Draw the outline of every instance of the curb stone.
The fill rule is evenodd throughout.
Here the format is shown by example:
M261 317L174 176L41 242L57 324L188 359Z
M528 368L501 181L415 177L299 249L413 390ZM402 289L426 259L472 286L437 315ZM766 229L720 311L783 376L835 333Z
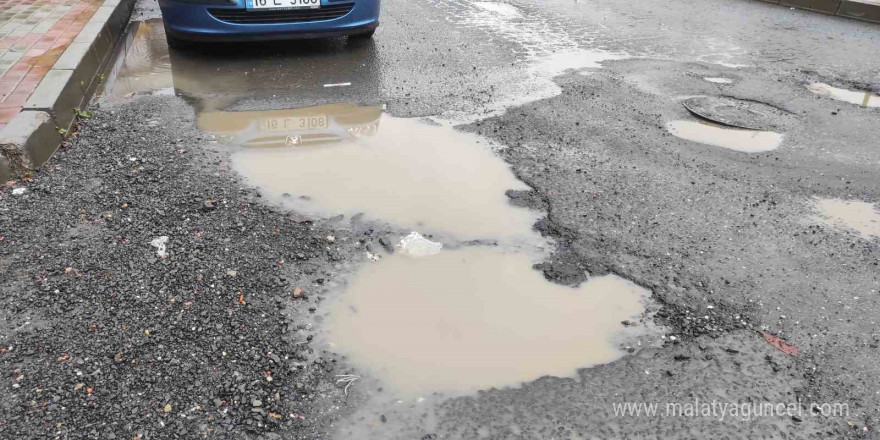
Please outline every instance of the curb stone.
M840 0L781 0L780 4L786 6L826 13L827 14L835 14L838 8L839 8Z
M843 0L837 12L837 15L873 22L880 23L880 0Z
M0 182L5 182L11 179L11 173L6 160L4 156L0 154Z
M16 175L20 176L36 167L38 163L43 163L55 152L62 139L51 116L46 112L24 110L14 117L10 122L0 133L0 150L6 170L0 164L0 174Z
M106 0L96 11L77 36L43 78L18 115L5 127L0 130L0 152L3 156L0 162L0 176L16 176L39 167L52 156L62 141L57 129L69 130L75 119L74 109L86 105L101 83L100 74L111 61L116 44L122 35L136 0Z
M876 23L880 23L880 0L760 0L765 2L814 11Z

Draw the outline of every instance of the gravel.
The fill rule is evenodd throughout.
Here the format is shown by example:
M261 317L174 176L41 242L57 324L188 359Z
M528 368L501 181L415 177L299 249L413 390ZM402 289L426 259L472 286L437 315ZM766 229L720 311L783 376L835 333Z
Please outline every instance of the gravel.
M0 190L0 267L5 274L0 282L0 361L3 371L0 429L3 438L197 438L273 438L276 430L298 438L318 438L344 397L333 381L336 360L312 347L306 312L289 312L293 300L314 311L316 297L291 298L292 282L306 270L329 280L328 266L343 259L326 245L327 231L312 222L296 223L286 214L263 205L254 190L245 188L228 169L224 154L192 127L193 114L183 101L174 97L144 97L125 104L102 109L81 125L79 134L31 179ZM165 258L149 243L167 235ZM151 118L161 122L156 129L143 123Z

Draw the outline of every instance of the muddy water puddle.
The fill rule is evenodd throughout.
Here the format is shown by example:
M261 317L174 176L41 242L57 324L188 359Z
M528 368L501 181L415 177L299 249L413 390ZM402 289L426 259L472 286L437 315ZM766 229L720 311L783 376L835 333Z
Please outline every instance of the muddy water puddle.
M595 277L575 289L550 283L532 266L546 258L548 244L532 230L541 213L512 205L505 195L507 189L527 189L482 137L418 119L396 118L383 113L380 106L333 104L299 109L241 112L202 112L198 119L199 127L239 147L232 155L233 168L259 189L267 200L295 211L321 217L364 214L364 219L390 223L400 231L414 230L430 236L434 240L380 255L369 253L362 266L328 302L322 341L330 350L344 355L357 372L373 380L384 392L364 406L364 411L376 411L389 401L417 402L419 398L459 396L494 387L516 387L544 376L572 377L578 369L614 361L624 355L627 341L647 334L644 326L626 327L621 322L642 319L650 292L614 275ZM347 429L367 433L370 427L352 422ZM468 243L476 239L497 243L490 247Z
M396 118L383 114L376 107L356 107L322 106L284 114L272 113L260 115L242 113L250 130L264 130L245 145L269 139L283 139L293 147L273 149L248 148L233 154L233 167L274 201L303 213L322 216L366 214L367 218L381 219L402 227L437 234L449 234L461 239L482 239L510 237L527 233L538 217L537 213L511 205L504 194L507 189L528 189L515 178L507 165L496 157L484 139L446 127L433 125L419 120ZM311 126L303 129L273 131L266 124ZM350 119L367 115L372 121Z
M410 401L426 395L456 396L494 387L516 386L546 376L573 376L577 369L613 361L624 355L624 339L642 332L620 324L641 318L650 292L616 276L595 277L575 289L552 284L531 267L546 257L546 243L531 229L541 213L512 205L504 194L507 189L527 189L481 137L417 119L396 118L382 113L381 107L335 104L301 109L261 112L229 112L201 113L199 128L225 137L240 148L232 154L233 168L259 189L265 198L298 212L321 216L365 214L365 218L386 222L403 229L432 234L431 251L408 256L401 247L394 253L365 263L331 302L325 322L325 342L331 350L345 355L357 370L376 380L389 396ZM461 245L470 239L492 239L498 246Z
M456 250L446 250L429 257L415 258L397 255L366 268L354 278L341 299L333 305L328 326L328 338L333 349L348 355L399 396L416 397L433 393L464 394L491 387L502 387L531 381L545 375L574 376L576 369L616 360L621 354L614 337L623 331L622 321L638 319L648 292L632 283L612 275L594 278L575 289L548 283L539 272L529 269L534 262L527 255L480 247L468 247Z
M296 211L322 217L365 214L365 218L387 222L399 228L427 233L439 241L429 252L409 256L399 247L396 253L365 263L333 302L326 324L326 343L335 351L346 354L354 365L380 382L392 395L408 398L435 393L458 395L492 387L515 386L546 375L572 376L578 368L612 361L623 355L620 339L626 329L620 321L637 319L643 312L648 292L616 276L595 277L577 289L551 284L531 266L546 257L546 243L531 229L541 213L512 205L504 194L507 189L527 189L481 137L417 119L396 118L382 113L380 106L336 104L308 108L259 112L203 112L198 119L200 129L223 136L240 148L232 154L233 168L259 189L268 200ZM499 245L491 248L460 244L473 239L490 239Z
M411 399L434 394L461 395L492 387L517 386L545 375L574 376L576 369L612 361L624 355L621 342L629 329L620 322L641 317L649 292L617 276L595 277L576 289L550 283L531 266L545 258L547 243L531 229L541 213L512 205L504 194L507 189L528 189L495 153L485 138L426 121L388 116L379 105L333 104L289 110L201 112L197 126L238 147L232 154L233 168L259 189L266 200L297 212L322 217L365 215L361 218L389 223L401 230L414 230L431 236L436 243L426 242L431 251L409 254L400 246L394 254L373 255L331 302L326 325L326 342L332 350L341 353L395 397ZM499 244L490 248L461 243L476 239L489 240Z
M864 107L880 107L880 95L874 94L868 91L858 91L835 87L824 83L814 83L807 86L810 91L818 95Z
M880 210L875 204L857 200L849 200L820 198L814 201L815 208L818 212L816 219L819 223L833 228L854 231L867 239L880 237Z
M757 153L775 150L782 143L784 135L775 132L756 130L736 129L702 121L675 120L667 123L666 127L668 132L677 137L687 140L708 145L725 148L746 153Z
M161 26L161 20L153 20L146 23L134 23L129 43L124 49L126 51L124 60L117 73L113 88L113 95L119 97L137 93L144 93L173 88L174 84L172 75L170 55L164 35L164 30Z

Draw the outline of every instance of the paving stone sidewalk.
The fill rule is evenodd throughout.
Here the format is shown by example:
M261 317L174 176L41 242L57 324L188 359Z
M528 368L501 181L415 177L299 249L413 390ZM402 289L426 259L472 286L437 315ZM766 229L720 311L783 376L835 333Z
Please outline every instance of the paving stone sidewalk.
M102 0L0 0L0 130L20 111L43 78L101 5Z

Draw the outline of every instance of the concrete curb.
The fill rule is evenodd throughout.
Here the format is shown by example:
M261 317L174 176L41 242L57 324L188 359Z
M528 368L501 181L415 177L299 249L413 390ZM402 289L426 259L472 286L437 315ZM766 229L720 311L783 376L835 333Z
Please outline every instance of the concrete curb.
M48 113L41 111L22 111L0 133L0 148L7 170L6 174L20 176L47 160L55 150L62 140L54 121ZM47 149L46 146L54 146ZM0 175L4 174L0 170Z
M871 22L880 23L880 0L861 0L857 1L847 0L843 0L837 12L837 15L848 17Z
M761 0L761 1L809 10L876 23L880 23L880 0Z
M0 183L6 182L11 179L11 174L10 169L4 156L0 155Z
M123 34L136 0L106 0L97 10L78 35L42 80L21 111L0 133L0 179L7 180L12 176L19 176L44 164L56 151L62 140L57 129L69 130L75 119L75 109L85 106L102 82L99 73L105 69L111 60L117 43Z

